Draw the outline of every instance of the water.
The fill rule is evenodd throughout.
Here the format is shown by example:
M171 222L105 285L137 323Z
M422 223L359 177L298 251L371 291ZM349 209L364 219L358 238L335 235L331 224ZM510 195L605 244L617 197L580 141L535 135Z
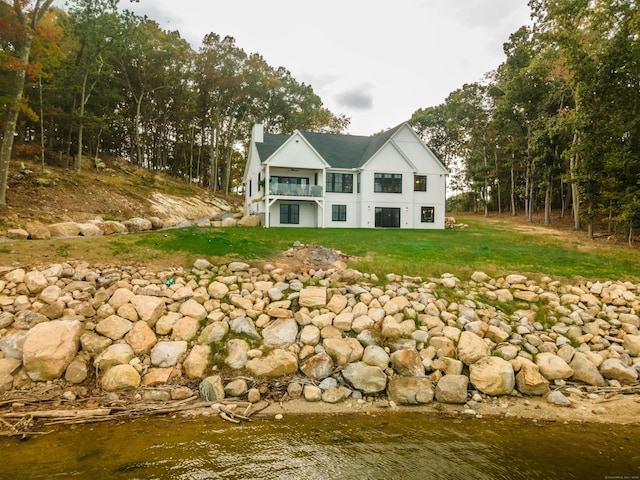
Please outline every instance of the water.
M65 479L69 478L114 479L319 479L381 480L386 479L510 479L638 479L640 474L640 442L636 427L522 422L515 420L436 418L414 413L380 415L306 416L287 416L281 421L261 419L239 425L228 424L217 418L183 419L158 418L117 423L104 423L61 428L49 435L24 440L0 439L0 479Z

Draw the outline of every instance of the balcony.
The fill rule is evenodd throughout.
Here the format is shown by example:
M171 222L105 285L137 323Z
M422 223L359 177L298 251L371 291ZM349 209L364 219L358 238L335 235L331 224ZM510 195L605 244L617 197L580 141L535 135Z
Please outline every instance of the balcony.
M275 183L271 182L269 186L269 194L275 196L285 196L308 197L323 197L323 190L322 186L318 185L289 184L285 183Z

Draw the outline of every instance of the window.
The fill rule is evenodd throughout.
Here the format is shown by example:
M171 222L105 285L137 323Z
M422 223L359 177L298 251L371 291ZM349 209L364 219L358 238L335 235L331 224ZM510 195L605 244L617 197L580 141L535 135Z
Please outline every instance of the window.
M280 204L280 224L299 224L299 204Z
M332 205L332 221L345 221L347 220L346 215L347 209L346 205Z
M400 208L395 208L375 207L375 228L400 228L400 214L401 216Z
M327 192L344 193L353 193L353 174L341 173L327 173L327 181L326 190Z
M435 217L434 207L430 207L424 206L422 207L421 208L421 222L424 223L434 223L434 215Z
M258 192L260 192L261 188L261 173L258 173Z
M425 192L427 191L427 176L423 175L414 175L414 191L418 191Z
M381 193L402 193L402 174L376 173L374 175L374 192Z

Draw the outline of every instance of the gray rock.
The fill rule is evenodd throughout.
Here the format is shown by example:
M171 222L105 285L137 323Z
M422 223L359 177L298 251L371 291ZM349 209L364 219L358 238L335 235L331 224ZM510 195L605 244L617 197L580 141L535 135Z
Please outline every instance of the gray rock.
M305 360L300 367L300 370L309 378L320 381L328 377L332 374L335 367L333 360L326 352L321 352Z
M151 358L151 365L158 367L171 367L176 365L180 361L187 351L188 346L186 341L163 341L157 343L151 350L150 354Z
M570 366L574 372L572 378L573 380L585 383L589 385L598 386L605 386L605 381L602 375L596 366L582 353L577 352L573 355Z
M230 328L232 332L245 334L252 338L257 340L261 339L261 335L257 331L254 323L252 319L247 317L239 317L230 321Z
M469 381L468 377L465 375L444 375L437 383L435 391L435 397L438 402L454 404L464 404L467 400L467 389Z
M288 318L286 319L277 319L262 330L262 335L265 347L270 348L285 348L295 343L298 333L298 326L294 318Z
M322 401L333 404L341 402L345 400L351 396L352 391L348 388L344 386L338 386L340 387L335 387L325 390L322 394Z
M470 365L476 362L482 358L487 357L490 353L490 349L484 340L479 336L469 331L462 331L458 344L458 359L465 363L466 365Z
M229 382L224 388L225 394L231 397L242 397L247 394L248 390L248 385L245 379L236 379Z
M400 405L411 405L426 404L432 402L435 394L434 388L432 382L428 378L422 377L395 377L388 380L387 392L391 400Z
M233 369L244 369L249 358L247 354L250 349L249 344L245 340L239 339L231 339L226 343L227 351L227 355L224 363Z
M631 384L636 382L638 378L638 372L635 368L626 366L620 359L614 358L608 358L600 365L600 371L605 378L618 381L622 384Z
M380 367L369 365L363 362L354 362L346 365L341 372L346 381L356 389L366 394L372 394L385 390L387 383L387 376Z
M214 375L205 378L199 385L199 394L202 399L206 401L217 401L221 400L225 398L225 392L223 383L220 375Z
M559 406L567 407L571 406L571 402L562 392L558 391L553 391L547 396L546 400L550 403Z

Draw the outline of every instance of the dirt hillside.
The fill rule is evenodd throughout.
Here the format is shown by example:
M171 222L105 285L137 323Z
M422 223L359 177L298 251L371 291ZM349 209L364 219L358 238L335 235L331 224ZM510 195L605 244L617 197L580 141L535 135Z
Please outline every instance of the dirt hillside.
M0 236L5 235L8 228L24 228L35 225L44 225L66 221L84 222L100 216L104 219L121 221L135 217L147 218L155 216L176 224L182 219L195 220L208 215L212 210L235 212L241 209L241 199L237 197L219 197L205 189L185 183L167 175L136 167L122 160L102 160L105 165L98 170L93 163L87 161L80 173L65 168L41 164L24 159L12 162L9 174L6 208L0 208Z

